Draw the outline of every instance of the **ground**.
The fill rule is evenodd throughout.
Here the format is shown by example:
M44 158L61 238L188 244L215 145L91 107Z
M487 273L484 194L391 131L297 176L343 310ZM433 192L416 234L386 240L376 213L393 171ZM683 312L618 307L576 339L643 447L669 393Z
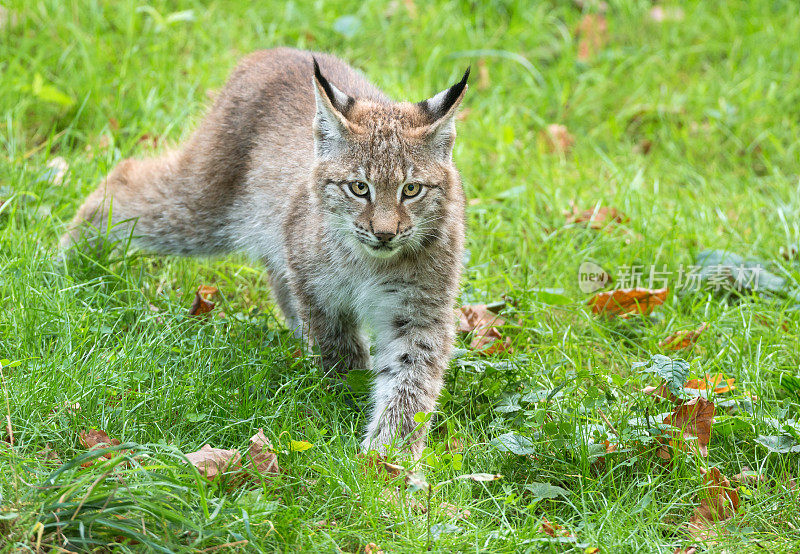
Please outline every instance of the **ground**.
M178 551L486 551L669 552L694 545L707 552L800 550L800 458L798 442L800 327L797 245L800 235L800 74L797 70L798 5L788 0L665 3L609 0L604 16L598 2L465 1L185 2L10 1L0 11L0 344L3 428L0 444L0 545L7 551L47 548ZM486 355L470 348L472 336L461 337L423 463L410 469L437 486L428 497L419 481L393 475L356 455L367 402L359 376L352 395L330 385L281 323L259 264L241 257L207 260L152 257L123 249L66 266L56 255L56 240L84 197L120 159L157 152L187 136L239 57L253 50L281 45L326 50L345 58L396 99L422 100L451 83L472 63L473 75L459 124L455 157L468 195L468 246L462 304L499 303L511 349ZM717 410L706 457L680 440L661 450L663 415L674 407L640 391L661 378L634 365L657 355L687 360L665 369L734 379L732 391L705 394ZM579 284L579 267L588 260L607 270L617 287L669 288L665 302L646 316L622 318L593 313ZM182 456L205 445L244 452L259 428L272 444L282 473L242 477L241 471L206 482ZM740 293L721 290L714 274L693 282L701 251L731 251L770 270ZM712 467L731 481L723 494L739 496L709 533L686 526L709 490L701 471ZM96 429L122 441L117 455L91 464L79 434ZM186 314L200 284L220 289L209 318ZM666 336L705 324L707 329L689 348L678 351L658 345ZM503 474L498 480L447 480L470 473ZM733 478L748 466L762 481ZM568 214L596 210L595 223Z

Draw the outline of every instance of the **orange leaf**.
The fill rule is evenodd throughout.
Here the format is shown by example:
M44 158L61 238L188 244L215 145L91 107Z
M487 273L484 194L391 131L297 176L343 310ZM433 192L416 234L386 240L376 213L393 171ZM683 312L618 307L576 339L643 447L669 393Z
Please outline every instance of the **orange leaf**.
M694 345L701 334L706 330L708 325L707 323L703 323L701 326L694 330L681 330L662 340L659 344L660 347L672 350L686 349Z
M205 314L211 311L215 307L215 303L209 300L219 291L216 287L204 285L201 285L196 292L194 301L189 311L189 315L193 315L193 316Z
M713 378L707 373L705 380L695 379L688 380L683 387L686 388L700 390L706 390L709 384L714 388L714 392L718 394L728 392L735 388L733 384L736 378L732 378L724 380L724 384L720 385L723 381L723 374L716 374Z
M601 313L611 316L627 317L637 314L647 315L656 307L664 303L668 294L669 288L653 290L641 288L634 288L630 289L618 289L606 292L600 292L590 299L589 303L594 313Z

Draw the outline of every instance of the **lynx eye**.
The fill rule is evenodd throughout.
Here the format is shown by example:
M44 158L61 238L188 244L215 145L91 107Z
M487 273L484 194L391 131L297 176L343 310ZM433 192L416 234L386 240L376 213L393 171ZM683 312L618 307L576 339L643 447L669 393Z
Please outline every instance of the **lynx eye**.
M352 193L356 196L361 197L366 197L369 193L369 188L367 184L363 182L358 181L354 181L349 183L349 188Z
M405 198L411 198L417 196L421 192L422 188L421 184L417 183L409 182L411 183L406 183L404 187L402 193Z

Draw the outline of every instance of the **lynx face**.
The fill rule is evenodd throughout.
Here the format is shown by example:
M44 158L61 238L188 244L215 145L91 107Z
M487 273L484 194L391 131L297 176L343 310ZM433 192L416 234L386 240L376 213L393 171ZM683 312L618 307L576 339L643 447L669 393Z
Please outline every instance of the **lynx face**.
M356 251L378 258L389 258L403 251L417 252L435 240L448 222L446 206L453 195L461 193L450 155L455 137L454 114L466 87L465 79L430 100L416 104L406 103L387 105L351 98L329 83L316 71L317 112L314 125L316 154L315 193L327 217L329 227Z

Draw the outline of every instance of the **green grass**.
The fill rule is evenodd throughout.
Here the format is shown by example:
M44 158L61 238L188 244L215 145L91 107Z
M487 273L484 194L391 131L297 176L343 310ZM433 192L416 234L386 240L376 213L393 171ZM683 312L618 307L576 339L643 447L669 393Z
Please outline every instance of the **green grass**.
M57 546L78 552L112 542L111 551L200 551L223 545L221 550L360 552L371 542L388 551L417 552L428 547L428 523L434 524L434 551L537 551L668 552L691 543L682 527L698 503L699 467L714 465L730 478L746 465L765 474L764 484L741 488L742 513L706 551L797 551L800 547L800 499L789 478L800 479L800 454L771 454L754 439L776 433L769 420L800 419L800 395L790 384L800 365L800 313L791 295L726 298L706 290L670 296L652 317L620 322L591 315L576 279L580 262L591 259L609 270L635 264L674 272L693 263L702 249L726 249L763 260L797 290L800 263L780 257L779 249L800 241L800 74L797 70L798 7L791 1L684 2L682 21L652 22L647 0L608 0L608 44L589 61L578 61L574 31L583 13L571 2L418 0L416 18L399 2L130 2L10 1L0 18L0 350L15 444L0 441L0 544L7 552ZM455 153L471 203L463 302L508 300L505 312L514 353L484 358L462 351L454 362L429 444L438 452L419 468L433 484L470 472L500 472L505 478L488 484L456 480L434 493L430 517L384 500L385 481L356 456L366 397L352 401L324 380L311 360L292 356L298 346L283 327L259 265L239 257L216 260L156 258L122 250L66 268L54 258L56 241L84 195L123 157L150 155L153 136L161 149L186 137L240 56L252 50L281 45L327 50L346 58L395 98L421 100L456 80L467 64L485 63L490 79L481 87L475 70ZM731 398L755 398L750 412L719 409L707 460L680 453L671 464L661 462L641 428L628 421L667 410L636 391L656 380L631 369L631 364L662 352L657 343L675 330L695 328L703 321L710 327L687 357L694 376L720 372L737 380ZM243 450L260 427L276 446L283 474L254 486L203 482L179 455L206 445ZM105 430L133 452L83 469L79 432L93 427ZM630 220L605 232L565 223L563 212L573 200L578 207L614 206ZM224 316L200 322L185 315L199 284L216 284ZM568 155L549 154L539 135L550 123L566 124L576 141ZM535 453L526 457L503 452L491 440L510 432L530 438ZM576 543L548 542L539 527L544 516L575 533ZM624 438L621 451L596 460L597 442L614 437L601 412ZM566 497L539 499L525 486L544 481L570 491ZM46 166L57 155L70 165L61 185L55 184ZM562 387L547 403L524 403L519 394ZM442 501L472 512L463 522L446 513ZM460 470L443 449L455 441L464 461ZM291 453L290 440L310 441L314 448ZM351 37L335 21L354 14ZM40 455L47 444L65 466Z

